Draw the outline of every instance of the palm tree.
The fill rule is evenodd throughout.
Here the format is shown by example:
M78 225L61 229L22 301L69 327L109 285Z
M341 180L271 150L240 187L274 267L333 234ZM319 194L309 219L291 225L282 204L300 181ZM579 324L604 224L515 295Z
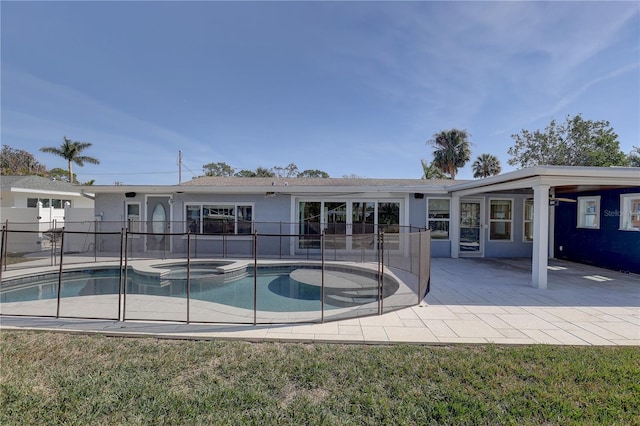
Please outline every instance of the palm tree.
M495 155L489 154L484 153L476 158L472 166L474 174L474 178L484 178L489 176L498 175L501 171L501 165L499 160Z
M270 169L267 169L262 167L258 167L256 170L256 177L274 177L276 176L274 172Z
M463 167L470 160L471 152L470 147L469 136L466 130L451 129L434 134L432 139L427 142L434 146L433 157L434 157L433 164L438 168L449 175L454 180L459 167Z
M423 170L423 174L422 179L430 180L431 179L446 179L447 177L445 173L434 165L432 161L429 165L424 161L426 160L421 159L421 162Z
M96 165L100 163L98 159L88 156L80 155L84 150L92 146L92 143L84 142L72 141L65 136L64 135L62 145L59 147L44 147L39 150L42 152L54 154L68 160L68 175L69 183L74 183L72 167L72 162L79 166L83 166L85 162Z

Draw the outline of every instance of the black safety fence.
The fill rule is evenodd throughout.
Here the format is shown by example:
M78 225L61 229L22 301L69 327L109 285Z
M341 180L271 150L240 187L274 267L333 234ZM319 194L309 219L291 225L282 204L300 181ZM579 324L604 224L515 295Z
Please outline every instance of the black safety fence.
M328 233L326 228L318 234L287 232L307 230L298 224L272 223L254 224L250 234L242 233L206 235L189 232L170 232L171 228L179 230L182 226L168 226L161 232L140 232L143 227L129 223L117 230L113 225L98 221L90 223L65 223L64 227L42 230L29 229L26 224L3 223L0 244L0 315L95 319L254 324L279 323L310 323L381 314L420 303L429 290L430 268L430 231L396 227L387 233L382 226L370 234L346 232ZM42 242L40 251L20 252L15 249L26 247L25 241L34 238Z

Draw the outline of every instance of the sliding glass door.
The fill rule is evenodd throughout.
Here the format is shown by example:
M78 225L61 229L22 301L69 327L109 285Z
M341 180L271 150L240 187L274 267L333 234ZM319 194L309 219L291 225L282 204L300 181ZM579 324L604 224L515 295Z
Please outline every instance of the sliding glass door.
M352 249L360 249L371 250L375 249L375 237L371 236L375 233L375 202L370 202L365 201L361 202L352 202L352 222L351 226L352 242Z
M326 235L325 247L329 249L348 250L372 250L376 248L374 235L379 231L385 232L385 241L389 243L388 249L395 250L399 248L399 239L401 211L401 202L395 201L352 200L340 201L326 200L328 201L298 201L299 237L298 249L320 249L320 234L324 231Z
M299 249L320 249L321 247L320 237L321 231L321 202L299 202Z
M346 247L347 204L344 202L324 202L324 218L326 239L325 246L328 249L345 249Z

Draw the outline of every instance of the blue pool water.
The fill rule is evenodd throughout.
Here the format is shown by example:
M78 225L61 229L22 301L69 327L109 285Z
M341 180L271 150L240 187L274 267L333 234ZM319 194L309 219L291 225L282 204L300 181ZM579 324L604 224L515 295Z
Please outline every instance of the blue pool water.
M289 273L299 267L262 267L258 269L257 288L257 309L261 311L284 312L312 311L321 309L321 287L297 282L289 277ZM254 285L253 268L247 268L247 275L235 278L228 282L219 275L203 269L193 274L190 283L190 299L199 300L219 303L240 308L254 309ZM61 297L118 294L119 270L105 268L63 273ZM179 267L168 276L180 277L170 279L141 275L131 271L127 274L127 294L138 294L184 298L187 294L187 283ZM4 282L0 299L2 303L58 298L58 278L56 274L6 286ZM364 298L360 297L357 304L376 302L376 297ZM334 309L341 306L332 305L329 298L325 298L325 309Z

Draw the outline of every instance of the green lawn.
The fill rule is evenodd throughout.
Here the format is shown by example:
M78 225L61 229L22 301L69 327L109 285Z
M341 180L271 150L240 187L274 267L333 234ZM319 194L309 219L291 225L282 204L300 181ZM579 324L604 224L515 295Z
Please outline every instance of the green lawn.
M23 254L8 253L6 257L3 261L3 265L9 265L26 262L34 259L25 257Z
M159 340L148 338L134 339L35 332L2 332L0 347L1 372L0 425L49 424L295 424L391 424L640 424L640 347L620 347L494 346L384 346Z

